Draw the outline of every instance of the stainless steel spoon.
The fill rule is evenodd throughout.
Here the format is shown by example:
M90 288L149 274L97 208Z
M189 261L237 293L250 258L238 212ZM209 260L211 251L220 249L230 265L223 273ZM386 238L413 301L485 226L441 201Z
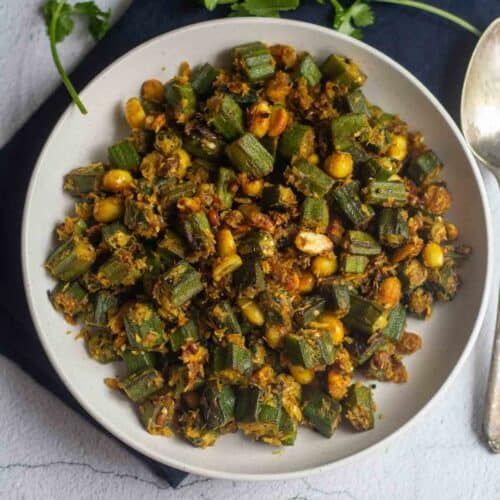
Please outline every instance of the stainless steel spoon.
M461 112L462 129L466 140L473 153L496 177L500 185L500 18L497 18L486 30L481 37L472 55L466 75L462 93ZM489 377L484 419L484 429L490 449L496 453L500 453L500 324L498 310L500 303L499 297L494 345Z

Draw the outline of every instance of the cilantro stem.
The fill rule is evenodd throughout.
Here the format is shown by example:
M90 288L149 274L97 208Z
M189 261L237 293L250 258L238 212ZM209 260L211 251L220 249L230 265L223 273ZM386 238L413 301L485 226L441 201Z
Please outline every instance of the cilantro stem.
M49 28L49 35L51 52L55 65L64 84L74 103L75 103L82 114L87 114L87 110L79 97L78 93L74 87L62 65L57 50L56 43L56 29L60 13L66 2L62 0L57 6L53 16L52 16Z
M470 23L459 17L445 10L428 4L423 2L412 0L371 0L376 3L385 3L398 5L412 7L429 12L453 22L479 37L481 36L481 31Z

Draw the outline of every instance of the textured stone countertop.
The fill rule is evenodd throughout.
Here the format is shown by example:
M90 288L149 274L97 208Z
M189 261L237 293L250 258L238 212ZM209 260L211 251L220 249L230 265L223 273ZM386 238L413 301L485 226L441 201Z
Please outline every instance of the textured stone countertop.
M348 466L330 472L298 480L256 483L223 481L190 476L175 491L152 474L149 469L115 442L98 431L31 379L7 359L0 357L0 498L47 499L104 498L108 500L132 498L165 499L181 498L296 499L464 499L487 500L500 497L500 456L494 456L486 450L480 438L483 400L492 340L495 299L493 299L476 347L448 391L435 402L432 412L412 426L409 432L392 441L390 445ZM37 11L43 0L2 0L0 4L0 85L2 91L2 109L0 125L0 144L4 143L57 85L59 81L51 61L44 25ZM63 61L70 69L93 44L82 28L61 48ZM494 219L500 218L500 196L491 175L484 172ZM114 8L116 17L131 0L100 0L100 4ZM496 254L498 263L500 243L497 231Z

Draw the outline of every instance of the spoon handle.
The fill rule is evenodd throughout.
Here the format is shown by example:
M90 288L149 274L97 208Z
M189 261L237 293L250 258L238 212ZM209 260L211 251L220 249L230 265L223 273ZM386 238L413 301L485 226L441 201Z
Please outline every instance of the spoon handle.
M500 303L500 294L499 297L499 305L497 308L497 313L493 351L490 369L484 419L484 429L490 449L495 453L500 453L500 317L499 313Z

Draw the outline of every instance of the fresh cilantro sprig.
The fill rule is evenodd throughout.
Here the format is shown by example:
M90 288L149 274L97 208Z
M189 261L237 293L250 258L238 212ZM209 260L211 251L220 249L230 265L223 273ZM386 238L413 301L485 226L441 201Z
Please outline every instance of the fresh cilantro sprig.
M87 18L89 32L96 41L102 39L109 29L109 19L112 11L103 11L92 1L79 2L72 5L68 4L65 0L48 0L43 7L43 12L47 27L47 31L50 41L50 47L54 63L65 86L72 99L82 114L86 114L87 110L81 101L77 92L69 78L60 60L57 48L57 44L64 40L73 30L74 26L74 16L83 16Z
M340 0L329 0L335 11L333 23L333 28L345 34L358 38L362 38L362 29L374 24L375 16L370 3L384 3L415 8L428 12L453 22L477 36L481 35L481 31L465 20L445 10L424 2L413 0L356 0L346 7ZM301 0L203 0L205 7L210 10L214 10L218 5L230 4L230 15L260 16L275 17L279 16L280 12L298 9ZM326 4L325 0L315 0L321 4Z

